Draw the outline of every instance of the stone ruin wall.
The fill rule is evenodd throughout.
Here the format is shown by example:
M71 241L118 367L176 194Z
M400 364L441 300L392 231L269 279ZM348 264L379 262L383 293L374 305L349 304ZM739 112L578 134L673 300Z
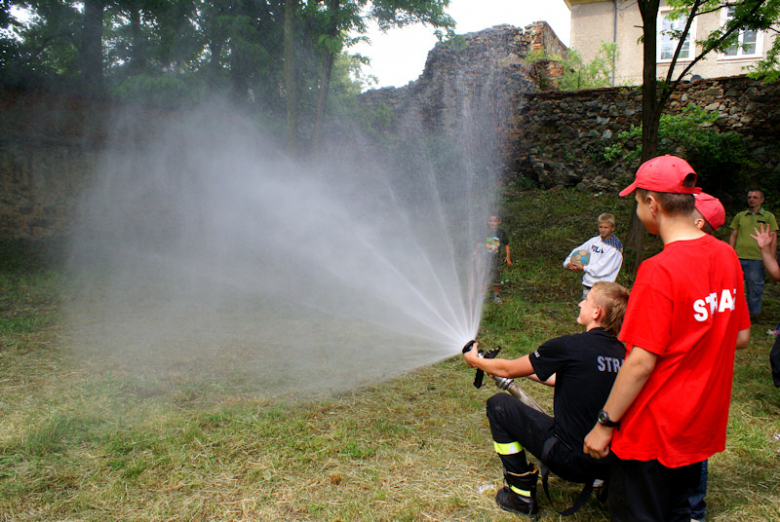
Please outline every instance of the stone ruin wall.
M596 191L617 191L632 175L636 165L607 165L593 160L593 153L612 141L618 133L640 123L641 94L638 88L616 88L574 92L542 91L539 85L546 85L561 72L558 63L545 61L528 64L523 59L530 50L546 49L549 54L563 54L565 49L546 23L537 24L521 29L503 25L464 36L465 47L449 47L438 44L430 54L422 77L399 89L381 89L364 93L360 98L365 107L383 107L392 117L387 131L400 136L421 132L455 136L463 124L464 106L489 116L482 121L486 143L498 147L497 165L505 179L526 177L547 188L565 185ZM17 238L35 239L67 233L73 222L79 196L97 173L102 152L109 142L122 144L109 131L119 123L115 107L105 102L37 94L0 91L0 239ZM780 130L780 85L765 84L742 77L700 80L682 85L672 98L668 113L678 112L689 102L720 114L715 126L722 131L735 130L745 136L763 172L780 173L780 158L777 154ZM143 117L145 138L152 139L167 115L159 109L133 108L135 115Z
M89 172L93 171L101 132L92 133L86 129L89 121L98 122L102 120L89 113L96 107L76 100L66 100L62 106L52 107L60 102L47 95L0 90L0 238L37 238L51 235L71 219L74 204Z
M546 189L562 185L575 185L587 190L615 191L632 178L637 165L605 164L593 158L621 132L641 124L641 89L624 87L570 92L527 93L526 102L514 115L515 136L510 157L512 173L533 179ZM758 173L780 176L780 84L767 84L741 76L684 82L672 96L665 114L680 114L686 105L693 104L719 115L713 126L721 132L735 131L742 135L758 164Z
M103 154L111 142L111 148L124 147L131 154L134 141L140 137L116 131L123 126L121 120L122 107L99 100L59 96L48 93L0 90L0 239L36 239L65 234L72 228L80 198L99 170ZM161 109L133 107L134 121L139 121L143 139L152 140L159 135L166 113Z
M78 210L79 197L90 185L99 170L103 152L108 148L124 147L131 155L134 140L153 140L167 113L157 108L131 107L135 118L141 118L142 136L119 135L113 130L122 126L122 108L105 101L73 98L33 92L0 91L0 239L17 238L34 239L65 234L71 229ZM400 89L382 89L363 94L363 106L382 106L393 115L391 128L382 130L401 135L429 135L454 136L460 133L466 116L482 113L489 116L478 118L481 126L474 134L480 142L474 144L475 150L483 150L498 144L507 153L516 136L507 134L513 109L525 103L524 92L537 90L535 78L541 74L550 75L548 63L526 65L524 55L531 50L546 50L551 54L560 54L566 50L545 22L521 29L505 25L465 35L459 45L447 46L439 43L429 54L425 70L419 79Z
M418 136L445 136L456 142L467 132L480 141L473 148L480 150L500 150L500 156L496 166L505 173L506 155L512 152L512 144L518 140L517 127L512 123L516 111L527 103L525 93L539 91L542 84L554 89L555 81L562 73L559 63L543 60L528 64L525 59L528 53L543 51L547 55L563 55L567 50L546 22L539 22L523 28L503 25L464 35L453 43L447 44L439 43L429 52L424 71L418 79L401 88L384 88L365 92L359 97L363 108L381 108L392 117L380 131L408 140Z
M490 132L496 140L483 146L496 145L499 157L497 165L506 181L521 176L544 187L575 186L585 190L615 191L633 177L637 165L625 165L620 160L608 164L600 158L605 147L612 144L619 133L641 124L641 88L623 87L566 92L556 91L554 87L562 75L561 63L547 60L525 63L526 53L543 50L548 55L565 55L566 49L546 23L541 22L521 29L505 25L465 35L465 49L449 48L439 44L430 52L424 73L418 80L400 89L382 89L362 94L364 105L385 107L397 120L389 130L403 137L415 131L409 120L425 131L457 135L458 121L464 116L458 110L458 97L463 95L455 81L466 76L492 94L481 101L481 110L490 115ZM665 113L678 115L686 105L693 104L719 114L713 128L722 132L735 131L742 134L758 165L758 175L780 173L780 84L767 84L740 76L683 82L672 96Z

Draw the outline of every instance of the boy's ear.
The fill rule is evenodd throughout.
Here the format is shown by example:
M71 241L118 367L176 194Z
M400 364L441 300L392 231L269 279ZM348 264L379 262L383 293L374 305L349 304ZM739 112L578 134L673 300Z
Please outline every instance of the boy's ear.
M648 205L648 209L654 214L658 213L659 208L659 204L657 200L652 194L648 194L644 202Z
M603 307L596 305L593 309L593 315L592 320L596 323L600 325L601 321L603 318L605 313Z

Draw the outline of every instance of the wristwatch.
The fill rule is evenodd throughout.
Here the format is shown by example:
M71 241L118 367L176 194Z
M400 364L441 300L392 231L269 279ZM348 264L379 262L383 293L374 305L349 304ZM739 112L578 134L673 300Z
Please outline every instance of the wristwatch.
M604 426L612 428L615 427L619 427L620 422L615 422L611 420L608 413L604 410L600 410L598 414L598 423Z

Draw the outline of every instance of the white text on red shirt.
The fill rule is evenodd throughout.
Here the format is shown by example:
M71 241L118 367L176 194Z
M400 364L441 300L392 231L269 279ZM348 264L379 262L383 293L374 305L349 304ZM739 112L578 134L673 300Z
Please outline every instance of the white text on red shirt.
M704 298L696 300L693 305L694 312L694 317L697 321L701 322L705 321L712 315L726 311L735 311L736 289L732 290L723 289L719 299L717 292L713 292Z

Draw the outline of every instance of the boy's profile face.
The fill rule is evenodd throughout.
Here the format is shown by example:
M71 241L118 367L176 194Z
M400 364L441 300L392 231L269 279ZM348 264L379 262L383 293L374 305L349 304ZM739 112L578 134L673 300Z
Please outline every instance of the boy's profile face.
M496 231L501 222L500 218L494 215L489 217L488 222L489 227L491 231Z
M610 223L606 222L601 222L598 224L599 234L602 239L606 239L615 230L615 226Z
M658 229L652 213L650 209L650 205L652 200L652 196L648 196L647 199L643 199L638 192L635 196L635 200L637 201L637 208L636 212L637 216L650 234L659 235Z
M588 294L586 298L579 303L580 310L576 322L581 325L589 328L595 320L595 314L599 308L594 301L596 294L599 290L591 290Z

